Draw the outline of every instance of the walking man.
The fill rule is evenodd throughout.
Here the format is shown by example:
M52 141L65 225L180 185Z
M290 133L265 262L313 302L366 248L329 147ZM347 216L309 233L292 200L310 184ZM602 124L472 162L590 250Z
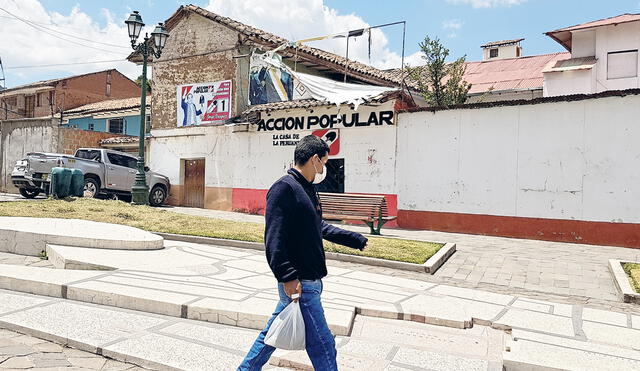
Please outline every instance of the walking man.
M273 320L292 300L299 300L305 326L306 351L316 371L337 371L335 342L326 322L320 297L323 287L321 279L327 275L323 239L363 251L368 241L361 234L344 230L325 223L322 219L322 209L314 184L320 183L326 176L329 147L324 141L315 136L310 135L302 138L295 148L294 158L295 166L288 173L273 184L267 195L265 239L267 259L271 269L278 282L279 301L274 312L265 329L261 332L239 368L239 371L260 370L269 359L275 348L264 344L264 339ZM299 299L291 299L293 294L299 294Z

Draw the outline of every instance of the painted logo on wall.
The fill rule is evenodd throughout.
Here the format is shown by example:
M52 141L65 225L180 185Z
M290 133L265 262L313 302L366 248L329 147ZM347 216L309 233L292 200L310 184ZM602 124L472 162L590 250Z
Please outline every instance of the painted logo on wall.
M231 80L226 80L217 82L190 84L177 86L176 92L177 96L177 127L187 126L208 125L222 124L230 118L231 110L231 98L232 84Z
M311 133L316 136L324 140L329 146L329 155L332 156L339 154L340 148L340 144L339 129L326 129L322 130L317 130Z

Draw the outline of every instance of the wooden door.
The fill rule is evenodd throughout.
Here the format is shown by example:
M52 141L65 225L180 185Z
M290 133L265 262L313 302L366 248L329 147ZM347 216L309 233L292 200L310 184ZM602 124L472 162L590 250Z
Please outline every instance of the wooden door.
M205 159L198 159L196 160L185 160L184 183L185 187L184 194L184 206L204 208L205 166Z
M30 118L34 117L35 105L35 96L26 96L25 99L25 116L29 118Z

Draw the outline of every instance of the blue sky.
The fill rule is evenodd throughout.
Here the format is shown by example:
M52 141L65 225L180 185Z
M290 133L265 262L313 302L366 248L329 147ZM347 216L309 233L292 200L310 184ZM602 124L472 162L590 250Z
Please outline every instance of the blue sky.
M523 44L525 56L562 51L561 46L542 33L558 28L625 13L640 13L640 0L398 0L394 1L366 0L195 0L192 3L291 39L296 39L402 20L407 20L406 49L407 61L415 65L418 60L418 43L427 35L439 37L450 50L452 58L467 54L467 60L479 60L481 55L480 45L490 41L525 37ZM126 33L122 22L131 10L139 10L148 26L164 20L177 9L182 1L132 0L90 1L85 0L0 0L0 7L39 25L89 40L98 40L109 45L80 40L81 46L50 36L43 36L40 30L11 18L7 13L0 11L0 56L6 68L7 83L9 87L43 79L93 71L115 67L134 79L140 68L126 62L102 62L117 59L121 60L128 54ZM400 67L402 28L397 26L383 29L384 34L374 34L371 63L380 68ZM366 49L366 41L357 40L350 47L350 55L364 62L369 62ZM312 45L344 54L343 39ZM33 68L14 68L50 64L81 63L98 60L103 63Z

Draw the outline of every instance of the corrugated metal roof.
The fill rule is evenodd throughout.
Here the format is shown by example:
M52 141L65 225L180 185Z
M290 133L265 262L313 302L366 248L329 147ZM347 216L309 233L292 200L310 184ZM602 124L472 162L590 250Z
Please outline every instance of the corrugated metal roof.
M593 56L589 57L585 57L562 60L557 61L555 64L547 66L543 71L543 73L552 72L558 72L574 70L579 70L592 69L595 64L597 63L597 59Z
M572 41L571 32L573 31L587 29L591 28L630 22L640 21L640 13L626 13L621 15L571 26L547 32L545 34L559 43L569 51L572 49Z
M557 61L570 58L570 53L563 52L543 55L506 59L493 60L478 62L468 62L464 80L472 84L469 94L477 94L486 92L490 90L501 91L499 90L541 89L543 85L543 70L548 64L557 62Z
M620 15L616 16L588 22L551 31L548 33L566 31L571 31L584 29L603 26L631 22L636 21L640 21L640 13L627 13Z

